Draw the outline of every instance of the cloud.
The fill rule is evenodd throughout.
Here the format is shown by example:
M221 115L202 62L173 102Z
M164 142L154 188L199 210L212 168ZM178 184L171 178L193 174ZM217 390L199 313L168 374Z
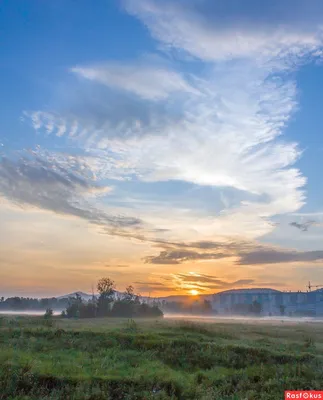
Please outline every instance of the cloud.
M250 241L233 239L225 241L207 241L185 242L178 242L152 239L151 242L160 248L165 249L157 255L145 257L144 259L146 263L157 264L179 264L187 262L195 261L212 260L223 259L231 257L238 259L246 254L257 251L261 251L269 249L271 250L271 246L265 246L255 241Z
M179 73L161 66L148 65L144 63L139 63L131 65L126 65L119 63L107 64L85 67L80 66L72 68L72 72L86 79L100 83L109 87L126 91L131 92L144 99L151 100L161 100L167 98L171 93L182 92L198 92L190 86Z
M316 222L314 221L308 221L304 223L292 222L291 221L290 226L292 226L304 232L309 230L307 229Z
M203 274L195 274L191 273L193 274L178 274L175 276L183 282L194 283L196 282L209 284L210 282L214 285L218 285L223 286L223 285L250 284L254 282L254 280L252 279L248 279L238 280L230 283L222 280L217 277L212 276Z
M319 54L321 43L321 2L313 0L309 8L305 2L288 0L268 2L262 7L254 7L256 3L249 0L244 8L235 0L216 1L125 0L125 9L144 23L158 43L169 48L179 50L175 57L169 57L168 63L158 67L150 62L134 63L108 63L97 66L77 66L74 72L86 78L87 83L82 79L78 83L101 93L95 100L86 91L66 110L48 115L38 111L28 114L36 130L47 133L63 135L59 139L78 144L87 155L87 163L98 172L100 179L116 179L143 185L153 192L155 182L178 182L219 191L226 189L241 193L238 204L232 206L231 197L226 195L221 212L210 212L210 207L201 207L193 212L189 206L172 210L160 200L160 214L155 213L151 210L140 210L157 234L188 243L202 239L206 244L217 238L227 241L234 237L252 241L273 231L275 227L271 220L273 216L296 212L305 204L304 186L307 180L295 166L302 152L298 145L281 137L297 106L297 86L291 73L304 61ZM238 251L204 252L187 249L187 254L167 251L156 257L148 258L148 262L178 263L188 260L214 258L233 253L239 255ZM130 114L118 103L121 98L133 111L134 103L139 104L139 109ZM210 194L204 201L208 204L214 202L214 197ZM198 64L187 55L199 58ZM145 239L147 235L139 233Z
M145 263L156 264L179 264L188 261L205 260L220 259L228 257L228 254L218 253L199 253L194 251L184 250L174 250L172 251L163 251L157 256L150 256L145 258Z
M312 226L321 226L322 224L314 220L309 220L303 223L299 223L295 221L290 223L290 226L292 226L304 232L308 231L308 229Z
M252 241L202 242L192 242L184 243L166 242L155 240L156 245L167 249L160 252L158 255L145 257L145 262L153 264L181 264L187 262L206 260L210 260L223 259L231 257L236 259L235 263L239 265L248 265L271 264L282 263L305 262L314 262L323 260L323 250L307 251L298 251L276 247L269 245L264 245L258 242ZM209 252L213 249L218 249L217 253ZM203 280L207 280L209 277L204 275ZM195 251L196 248L203 251Z
M91 198L107 193L111 190L109 187L103 187L91 182L86 179L87 173L82 169L78 170L73 163L68 166L64 166L54 159L29 156L23 156L18 159L11 159L3 157L0 160L0 195L19 205L23 206L27 205L60 214L78 217L86 220L94 224L114 228L123 228L139 226L141 221L135 218L110 215L92 205Z
M169 287L164 285L164 284L157 282L135 282L136 288L139 292L147 293L156 292L156 291L161 292L173 292L178 290L178 288L176 287Z
M234 281L230 281L224 280L216 276L197 273L190 272L192 273L181 273L173 275L173 284L178 286L185 290L196 289L201 292L209 292L213 290L217 291L222 290L238 289L242 287L252 287L256 288L275 287L283 286L286 284L279 282L276 283L272 282L266 282L260 281L253 279L247 278L241 279Z
M253 251L248 253L242 254L238 263L241 265L260 264L288 263L291 262L308 262L323 261L323 250L298 252L285 249L280 250L274 249L262 249L264 250Z
M204 291L212 289L225 289L250 285L253 285L255 281L252 279L240 279L232 282L226 281L215 276L195 273L189 273L187 274L183 273L173 275L174 282L176 285L186 289L193 288Z
M118 268L128 268L129 266L130 265L122 264L105 264L104 266L108 268L112 268L112 269L116 268L120 269Z
M320 0L311 0L309 4L302 0L275 0L267 2L260 7L255 0L248 0L241 3L234 0L211 1L153 0L125 0L124 4L127 11L138 18L145 24L156 39L164 43L167 47L185 51L190 54L203 60L212 61L249 57L258 58L269 58L287 56L297 56L309 51L315 51L321 43L321 34L323 5Z
M118 139L154 135L158 135L168 125L176 124L183 116L184 111L177 100L176 107L170 107L167 101L149 101L125 91L113 90L102 90L102 85L95 85L91 82L87 86L80 81L76 89L74 87L72 98L59 113L52 111L24 111L21 119L29 121L36 131L45 135L53 135L65 138L77 146L86 146L106 149L108 139ZM62 126L64 126L64 134L57 135L62 132Z
M197 228L203 236L222 232L231 236L244 232L252 237L267 233L273 229L268 219L274 215L298 210L304 204L304 196L301 189L306 181L299 171L292 166L301 154L296 144L276 141L295 107L295 84L275 78L269 79L265 71L259 70L252 65L244 63L240 65L227 65L200 81L199 90L204 94L198 96L191 94L179 105L185 112L177 122L160 119L157 125L146 125L145 130L151 129L151 134L142 134L128 124L124 127L125 132L117 138L110 136L109 129L104 129L91 133L85 138L79 135L72 138L82 144L89 154L100 161L102 178L130 179L134 177L142 182L164 182L172 180L187 182L195 185L219 188L228 187L252 194L256 199L242 201L239 206L221 214L213 221L200 219L201 223Z

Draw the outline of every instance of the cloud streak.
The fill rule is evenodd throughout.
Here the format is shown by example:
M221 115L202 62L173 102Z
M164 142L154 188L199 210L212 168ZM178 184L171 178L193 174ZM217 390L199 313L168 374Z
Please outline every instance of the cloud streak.
M220 278L216 276L194 273L189 273L187 274L183 273L178 274L173 274L173 281L175 285L187 290L194 289L204 292L212 290L230 289L235 287L248 286L255 284L255 281L252 279L241 279L234 281L227 281Z
M242 255L239 261L239 265L262 264L289 263L294 262L317 262L315 261L323 262L323 250L313 251L309 251L301 252L286 250L265 249L263 250L250 252Z
M184 250L175 250L171 251L163 251L157 256L150 256L145 258L145 263L156 264L178 264L189 261L204 260L209 260L220 259L228 257L229 255L221 253L199 253L194 251Z
M157 0L125 0L124 4L127 11L141 20L148 28L156 39L164 43L167 47L185 51L190 54L203 60L212 61L221 61L226 59L251 57L265 59L281 58L287 55L298 57L306 52L315 51L321 43L322 15L323 10L322 3L318 0L310 0L311 5L301 0L296 1L288 0L274 0L259 7L254 0L245 1L243 5L237 1L231 0L212 2Z
M145 257L144 262L154 264L181 264L187 262L193 262L219 260L229 258L234 258L237 265L260 265L285 263L306 262L323 262L323 251L319 250L313 251L298 251L270 246L255 242L235 241L227 242L198 242L188 243L160 242L161 246L167 249L160 252L158 255ZM215 253L210 250L216 249L219 251ZM196 249L202 249L197 252ZM158 246L158 241L154 241L156 242Z
M85 67L80 66L72 68L72 72L86 79L106 85L108 87L114 88L130 92L144 99L156 101L164 99L174 92L193 92L197 93L197 91L191 87L179 73L161 66L147 65L144 63L139 63L131 65L126 65L118 63Z
M3 157L0 160L0 194L4 197L16 204L22 206L30 206L50 211L59 214L78 217L97 225L119 229L139 226L141 221L135 218L109 215L94 206L91 202L91 198L107 193L111 190L109 187L103 187L94 183L90 183L86 178L87 174L83 169L73 171L73 164L68 167L62 165L56 160L30 156L23 156L18 159L11 159Z

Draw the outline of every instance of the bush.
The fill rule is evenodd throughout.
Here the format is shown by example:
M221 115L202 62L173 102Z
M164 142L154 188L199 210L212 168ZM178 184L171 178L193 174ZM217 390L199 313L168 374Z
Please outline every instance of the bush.
M151 306L147 304L143 303L141 304L135 301L131 301L119 300L114 303L111 312L111 316L118 317L128 317L126 318L141 317L146 318L163 317L163 312L156 306Z
M51 319L53 316L53 310L51 308L47 308L45 312L44 317L46 319Z
M70 305L67 307L65 315L69 318L92 318L96 317L97 313L97 307L95 303L91 302L85 303L72 301Z

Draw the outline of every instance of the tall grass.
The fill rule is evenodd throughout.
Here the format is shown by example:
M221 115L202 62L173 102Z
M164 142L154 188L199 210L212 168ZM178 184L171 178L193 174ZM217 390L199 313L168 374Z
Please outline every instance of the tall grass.
M52 325L47 325L42 318L1 318L0 323L0 399L72 399L76 400L135 399L198 399L243 400L283 398L284 389L321 389L323 378L323 327L298 327L297 331L292 327L266 327L261 334L258 326L204 324L188 322L173 322L121 320L112 325L102 320L99 327L93 327L92 322L68 322L53 318Z

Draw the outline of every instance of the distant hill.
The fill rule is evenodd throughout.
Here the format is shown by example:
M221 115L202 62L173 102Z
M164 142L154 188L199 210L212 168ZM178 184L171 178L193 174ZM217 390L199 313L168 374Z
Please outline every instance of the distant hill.
M62 299L72 297L76 297L76 295L82 296L80 297L85 301L87 301L91 299L92 298L92 294L88 294L80 291L76 292L75 292L68 294L57 297L57 299Z
M91 300L93 296L92 294L84 293L86 292L77 291L69 294L68 294L57 297L57 299L62 299L71 297L75 297L77 294L85 301ZM117 297L121 295L121 292L117 291L115 291L115 296ZM97 295L99 294L94 294L95 297L99 296Z

